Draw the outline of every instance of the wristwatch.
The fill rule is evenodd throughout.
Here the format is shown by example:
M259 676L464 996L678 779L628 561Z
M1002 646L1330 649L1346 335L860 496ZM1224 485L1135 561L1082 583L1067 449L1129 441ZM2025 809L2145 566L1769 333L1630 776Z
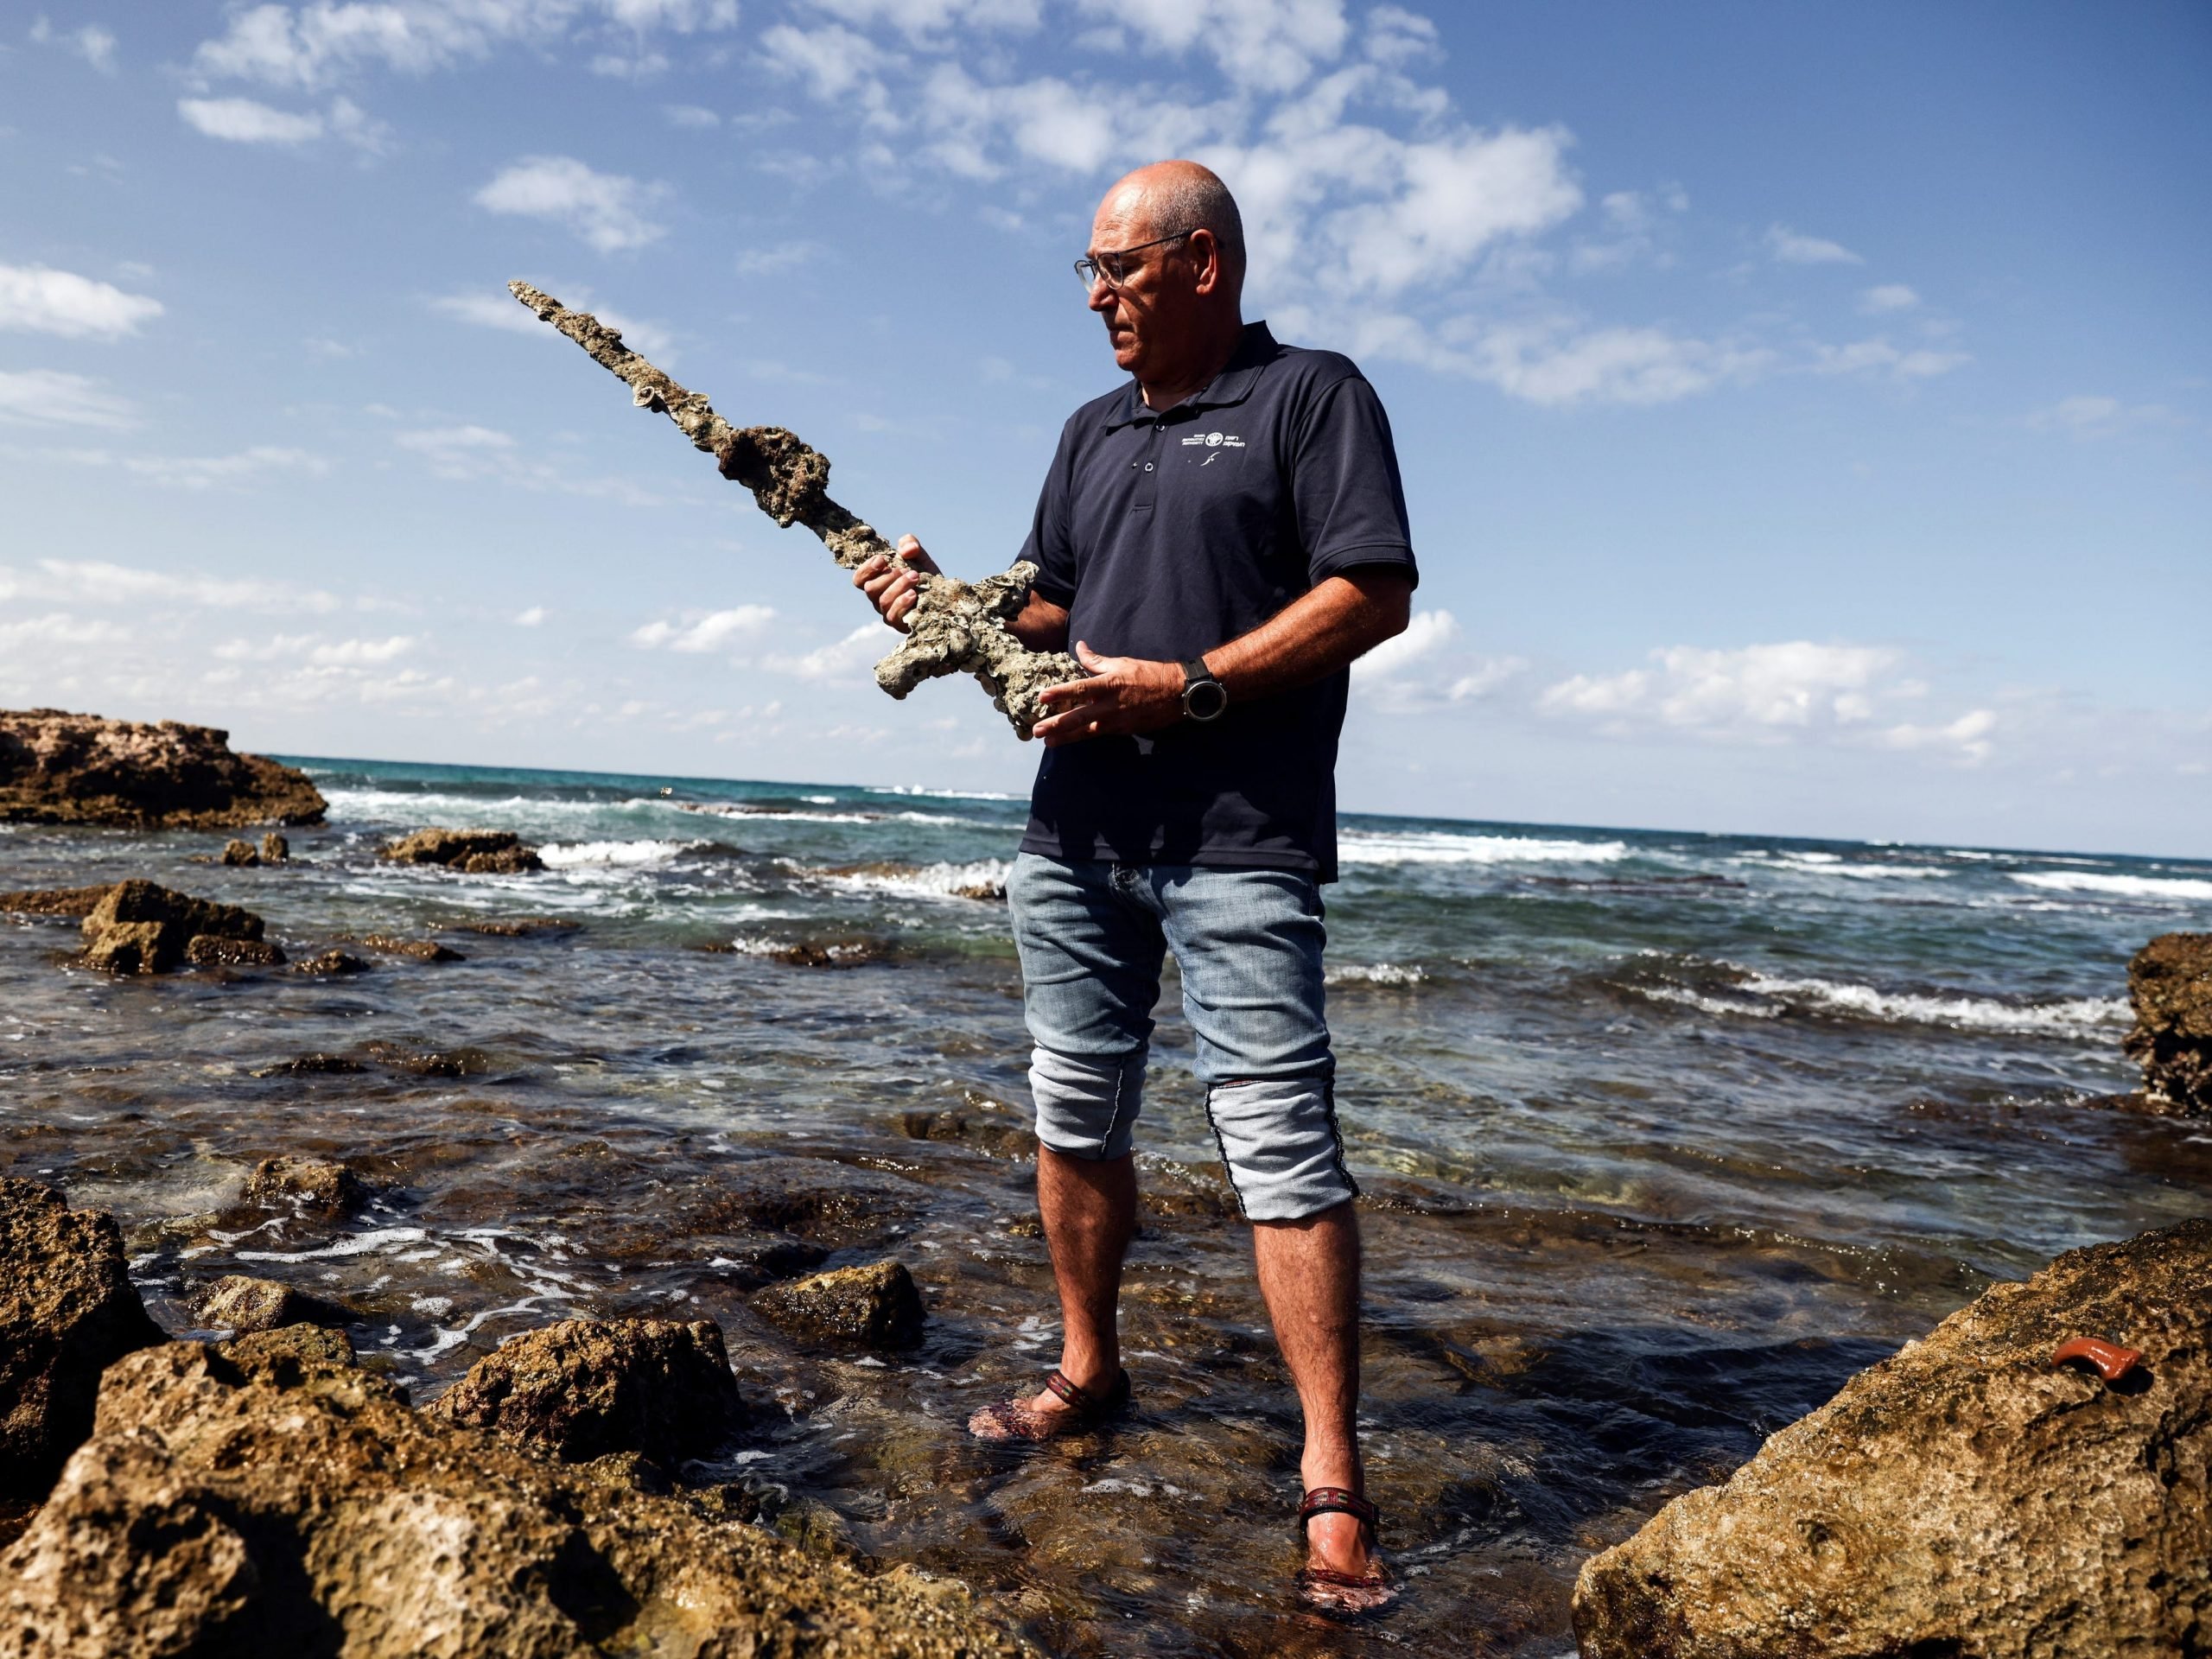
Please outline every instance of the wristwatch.
M1202 655L1182 664L1185 682L1181 699L1185 717L1203 723L1218 718L1225 710L1228 702L1228 690L1208 669Z

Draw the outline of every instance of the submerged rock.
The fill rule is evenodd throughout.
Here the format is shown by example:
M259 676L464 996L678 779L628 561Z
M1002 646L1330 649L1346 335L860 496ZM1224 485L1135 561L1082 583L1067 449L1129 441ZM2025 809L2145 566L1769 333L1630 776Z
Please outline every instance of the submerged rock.
M0 912L79 918L90 915L111 890L111 883L96 886L66 889L23 890L0 893Z
M413 940L381 933L365 935L359 942L365 947L382 953L404 956L422 961L441 963L466 960L462 953L434 940Z
M355 1315L342 1306L273 1281L232 1274L217 1280L202 1292L195 1304L194 1313L204 1325L242 1333L272 1331L296 1325L341 1327L353 1322Z
M448 925L453 929L491 937L509 938L528 938L543 934L561 934L577 931L583 925L575 919L536 916L461 919Z
M261 862L260 855L251 842L239 838L232 838L226 842L219 861L224 866L249 868L257 866Z
M321 977L334 977L359 974L369 970L369 965L359 958L334 947L291 964L294 972Z
M149 1316L128 1276L120 1235L113 1219L100 1212L69 1210L61 1193L32 1182L0 1176L0 1497L36 1497L51 1484L67 1456L92 1430L95 1392L104 1368L125 1354L166 1339Z
M173 721L139 723L50 709L0 712L0 821L207 830L265 823L311 823L321 822L327 804L304 773L265 758L231 752L226 731Z
M389 861L436 865L469 874L505 874L539 871L544 868L537 850L512 832L424 828L379 848L378 857Z
M188 1654L340 1654L349 1659L466 1659L645 1653L791 1659L1019 1659L1035 1651L982 1616L964 1590L902 1571L868 1577L738 1522L707 1521L681 1501L591 1479L410 1410L391 1386L343 1362L341 1338L298 1326L215 1348L179 1342L134 1355L111 1369L102 1387L96 1435L73 1457L48 1503L0 1563L0 1655L22 1659L153 1659Z
M528 1450L565 1462L587 1462L616 1453L634 1452L665 1466L713 1454L746 1420L719 1325L710 1321L570 1319L516 1338L482 1360L428 1409L444 1421L492 1432Z
M197 967L234 966L272 967L284 965L287 959L281 948L264 941L237 939L204 934L194 937L185 949L185 962Z
M836 1270L764 1289L752 1300L753 1311L804 1340L885 1348L909 1347L919 1341L925 1316L920 1297L906 1267L893 1258Z
M262 1160L245 1180L240 1195L245 1200L265 1203L288 1201L333 1214L346 1214L359 1209L373 1196L378 1187L340 1163L287 1155Z
M2156 938L2134 956L2129 965L2129 993L2136 1023L2123 1042L2124 1051L2144 1068L2143 1105L2153 1112L2190 1116L2212 1116L2212 933L2177 933Z
M77 959L85 967L120 974L149 974L169 971L188 959L188 950L203 938L217 942L204 947L204 953L220 960L220 941L262 944L263 919L243 908L199 899L143 880L131 880L111 887L83 920L84 950Z
M1573 1597L1573 1622L1586 1659L1764 1659L1789 1654L1851 1659L1943 1655L2009 1659L2057 1655L2171 1655L2212 1650L2212 1219L2196 1220L2123 1243L2069 1252L2025 1283L2000 1283L1916 1343L1853 1378L1832 1402L1777 1433L1727 1483L1678 1497L1630 1540L1585 1564ZM2112 1383L2088 1370L2052 1369L2054 1351L2077 1336L2096 1336L2141 1351L2142 1364Z

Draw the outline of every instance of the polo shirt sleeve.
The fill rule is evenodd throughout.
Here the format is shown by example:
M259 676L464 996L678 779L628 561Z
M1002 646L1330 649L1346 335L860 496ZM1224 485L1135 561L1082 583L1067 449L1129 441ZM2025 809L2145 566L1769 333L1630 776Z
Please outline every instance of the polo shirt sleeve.
M1077 576L1077 559L1068 523L1073 461L1072 421L1063 431L1039 498L1030 531L1019 557L1038 565L1039 574L1032 586L1034 592L1051 603L1067 609L1073 604Z
M1355 372L1319 391L1305 417L1293 452L1293 500L1312 583L1360 566L1396 565L1418 582L1402 486L1388 418L1372 386Z

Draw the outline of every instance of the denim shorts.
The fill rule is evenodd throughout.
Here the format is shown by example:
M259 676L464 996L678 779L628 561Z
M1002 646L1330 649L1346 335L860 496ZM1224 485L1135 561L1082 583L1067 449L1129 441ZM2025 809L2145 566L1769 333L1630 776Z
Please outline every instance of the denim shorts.
M1323 979L1324 918L1317 883L1292 871L1065 861L1021 853L1007 883L1023 972L1039 1140L1057 1153L1098 1160L1123 1157L1132 1151L1165 950L1172 948L1181 972L1185 1014L1196 1037L1198 1075L1207 1086L1207 1113L1242 1211L1252 1221L1295 1220L1319 1213L1355 1196L1335 1116Z

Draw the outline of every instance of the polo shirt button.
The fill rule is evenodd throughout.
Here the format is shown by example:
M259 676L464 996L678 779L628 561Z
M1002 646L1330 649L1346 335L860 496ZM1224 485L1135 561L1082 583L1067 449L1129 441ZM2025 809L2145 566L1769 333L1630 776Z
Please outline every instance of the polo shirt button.
M1154 470L1154 464L1148 461L1144 464L1144 470L1148 472Z

